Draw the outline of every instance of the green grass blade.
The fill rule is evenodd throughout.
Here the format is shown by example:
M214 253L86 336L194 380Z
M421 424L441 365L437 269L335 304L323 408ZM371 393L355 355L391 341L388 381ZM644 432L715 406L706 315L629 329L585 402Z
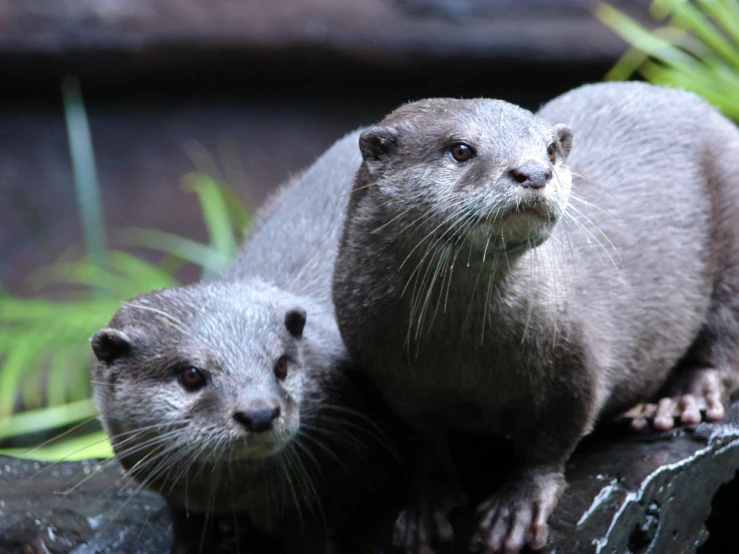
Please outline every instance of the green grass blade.
M604 79L610 81L619 81L629 79L648 58L648 55L636 48L629 48L606 74Z
M46 375L46 399L48 407L64 405L68 400L68 395L67 374L80 368L76 364L77 358L74 354L76 349L72 348L58 349L50 360Z
M177 281L163 269L121 251L111 251L109 255L110 270L102 270L86 259L79 262L65 263L59 262L54 264L44 272L47 281L89 287L93 286L103 278L101 290L105 291L108 298L121 300L145 291L177 285Z
M104 268L108 266L102 210L98 186L98 181L90 130L80 91L79 82L71 77L64 80L62 87L68 137L79 211L87 253L90 259L99 267Z
M114 457L114 453L104 430L88 435L77 437L46 446L29 449L25 448L0 449L0 454L38 461L60 461L71 462L89 459L106 459Z
M0 419L10 416L15 408L15 403L24 369L38 361L40 354L37 344L37 337L30 335L24 335L14 341L11 349L6 353L4 361L0 367Z
M697 0L697 4L701 11L705 13L720 27L724 30L734 43L735 47L739 45L739 3L734 0L723 1L709 0ZM733 11L727 4L734 7Z
M67 381L69 398L70 402L82 401L90 398L91 394L91 388L88 368L88 364L81 364L76 371L69 372ZM92 353L86 340L84 344L85 349L88 353L87 358L90 360Z
M218 186L227 209L232 228L238 236L238 242L241 242L245 231L251 223L251 211L248 207L232 190L225 186Z
M695 80L679 71L669 69L649 61L641 67L640 72L651 82L691 90L705 98L708 102L720 109L726 116L739 121L739 105L736 96L737 85L729 85L722 87L711 85L704 81Z
M37 409L43 405L43 394L42 389L43 383L41 378L43 362L45 357L39 359L39 363L27 366L21 376L19 385L21 394L22 405L24 410Z
M649 55L640 49L632 47L628 49L605 76L605 80L626 80L638 71L639 67L649 59ZM687 33L682 29L667 27L663 27L652 30L653 34L671 44L675 44L682 43Z
M739 53L735 48L723 35L692 3L682 2L676 5L674 12L674 20L689 30L709 47L714 52L722 57L735 68L739 68Z
M81 300L70 302L57 302L41 299L20 299L11 297L9 298L0 298L0 320L11 326L24 326L33 328L36 333L50 328L66 337L73 336L77 333L93 330L100 324L101 318L104 323L120 305L119 301L113 300Z
M190 141L186 146L186 152L196 170L196 173L208 176L217 181L222 183L226 183L226 178L215 159L205 147L199 141Z
M121 237L127 244L146 247L164 252L189 262L197 264L210 271L218 273L223 271L230 261L230 258L213 248L173 234L152 229L128 228L121 232Z
M700 79L702 75L701 71L702 65L698 60L682 51L667 40L656 35L616 9L606 4L599 4L595 12L597 17L607 26L629 43L653 57L684 72L696 79Z
M732 19L739 22L739 3L736 2L736 0L719 0L719 2L724 9L728 12L732 13L733 16Z
M92 399L87 399L77 402L18 413L0 420L0 440L48 430L54 428L66 426L94 417L97 413Z
M43 270L43 282L40 278L35 283L40 284L62 283L69 285L77 285L87 288L96 288L106 296L110 296L124 284L127 284L125 280L121 279L113 272L107 269L102 269L90 260L82 260L78 262L57 262Z
M111 251L111 260L113 269L130 280L131 283L141 288L140 292L161 288L175 286L178 284L177 280L168 272L160 267L149 263L137 257L122 251Z
M199 199L210 241L210 246L226 260L232 260L237 250L237 245L228 209L220 187L215 180L205 174L195 173L184 176L183 182L185 186L196 193ZM215 272L211 269L204 266L204 279L216 277L221 271Z

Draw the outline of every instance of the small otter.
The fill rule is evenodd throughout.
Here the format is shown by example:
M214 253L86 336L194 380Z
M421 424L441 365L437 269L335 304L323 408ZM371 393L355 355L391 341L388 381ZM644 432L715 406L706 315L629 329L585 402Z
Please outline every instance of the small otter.
M212 552L220 540L214 520L237 521L242 533L247 526L247 547L253 548L258 535L276 536L273 546L285 552L311 552L305 541L314 533L318 551L325 551L325 536L350 517L352 507L367 497L365 489L376 488L391 455L375 423L381 408L373 404L370 391L352 369L338 331L330 299L331 265L335 256L352 177L361 160L356 147L358 132L343 138L278 197L221 281L153 291L129 300L91 341L98 362L94 369L95 401L120 462L141 485L160 492L172 509L175 535L173 552Z
M548 519L564 487L563 466L580 439L600 420L623 412L639 402L661 400L648 406L636 426L650 420L656 428L669 428L676 419L689 423L723 417L721 401L737 389L739 361L739 182L739 130L693 94L637 83L587 85L553 100L536 114L502 101L434 99L406 104L360 135L363 162L356 177L335 269L333 296L342 337L357 363L378 386L396 412L424 432L426 448L417 450L418 481L396 523L394 542L406 552L430 552L433 540L451 538L447 511L461 500L444 436L448 429L501 433L514 441L516 470L506 486L478 508L479 525L471 548L486 553L517 552L526 544L537 550L546 543Z

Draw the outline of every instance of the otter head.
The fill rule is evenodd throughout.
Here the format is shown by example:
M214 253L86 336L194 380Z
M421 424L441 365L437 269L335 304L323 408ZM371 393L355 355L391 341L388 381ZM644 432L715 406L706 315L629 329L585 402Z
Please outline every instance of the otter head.
M203 283L194 286L159 290L139 296L125 303L106 328L96 333L90 341L97 360L93 371L96 403L119 459L138 479L150 472L181 477L184 468L234 461L260 463L281 451L300 430L301 404L310 387L302 369L301 342L307 314L301 308L282 301L283 296L237 284ZM175 467L164 473L161 467Z
M380 214L380 221L374 220L372 225L391 226L398 236L413 235L413 240L405 241L413 247L420 240L439 240L451 243L467 241L488 251L518 252L536 246L546 239L568 204L572 179L566 162L572 143L572 132L565 124L552 125L524 109L502 101L481 99L473 100L432 99L407 104L394 111L379 124L364 131L359 140L363 161L354 191L353 205L358 209L365 203L369 213Z

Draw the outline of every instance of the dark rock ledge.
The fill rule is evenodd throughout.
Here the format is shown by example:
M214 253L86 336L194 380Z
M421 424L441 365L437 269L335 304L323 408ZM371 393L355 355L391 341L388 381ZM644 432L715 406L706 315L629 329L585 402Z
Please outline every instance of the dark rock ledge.
M583 442L568 466L568 488L551 522L551 541L544 553L642 554L695 552L699 547L701 554L739 552L736 524L739 507L735 473L739 467L739 402L730 405L726 420L719 424L703 424L666 434L635 435L619 424L600 431ZM170 520L163 502L148 490L135 493L136 486L124 480L116 463L90 461L52 465L0 457L0 554L133 552L155 554L169 550ZM470 524L468 514L461 513L461 536ZM384 545L368 546L367 552L390 552ZM454 551L465 552L461 541Z

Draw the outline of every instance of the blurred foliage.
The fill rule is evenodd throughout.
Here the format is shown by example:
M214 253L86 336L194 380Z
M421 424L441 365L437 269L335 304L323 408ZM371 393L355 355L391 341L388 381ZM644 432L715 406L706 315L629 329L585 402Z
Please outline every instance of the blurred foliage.
M632 46L608 73L605 79L624 80L637 73L653 83L682 88L699 94L729 117L739 121L739 21L739 0L654 0L650 7L650 13L656 20L666 20L666 25L650 30L645 28L626 15L607 4L600 4L596 9L596 15L601 21Z
M178 285L172 273L186 263L199 264L203 269L203 279L213 278L222 272L235 254L249 220L249 211L219 178L201 173L188 174L183 180L186 191L197 194L209 237L208 245L152 229L127 229L123 234L127 244L155 249L164 253L161 263L153 264L126 252L107 248L89 127L77 82L68 80L62 87L76 191L85 245L85 256L77 262L58 262L35 273L36 280L63 286L65 294L62 300L13 297L0 286L0 445L19 440L33 446L0 449L0 453L45 460L70 460L113 456L106 434L96 427L93 433L79 434L97 414L91 396L89 367L92 358L88 338L105 325L123 301L137 294L159 288ZM50 441L42 442L51 432L59 435Z

